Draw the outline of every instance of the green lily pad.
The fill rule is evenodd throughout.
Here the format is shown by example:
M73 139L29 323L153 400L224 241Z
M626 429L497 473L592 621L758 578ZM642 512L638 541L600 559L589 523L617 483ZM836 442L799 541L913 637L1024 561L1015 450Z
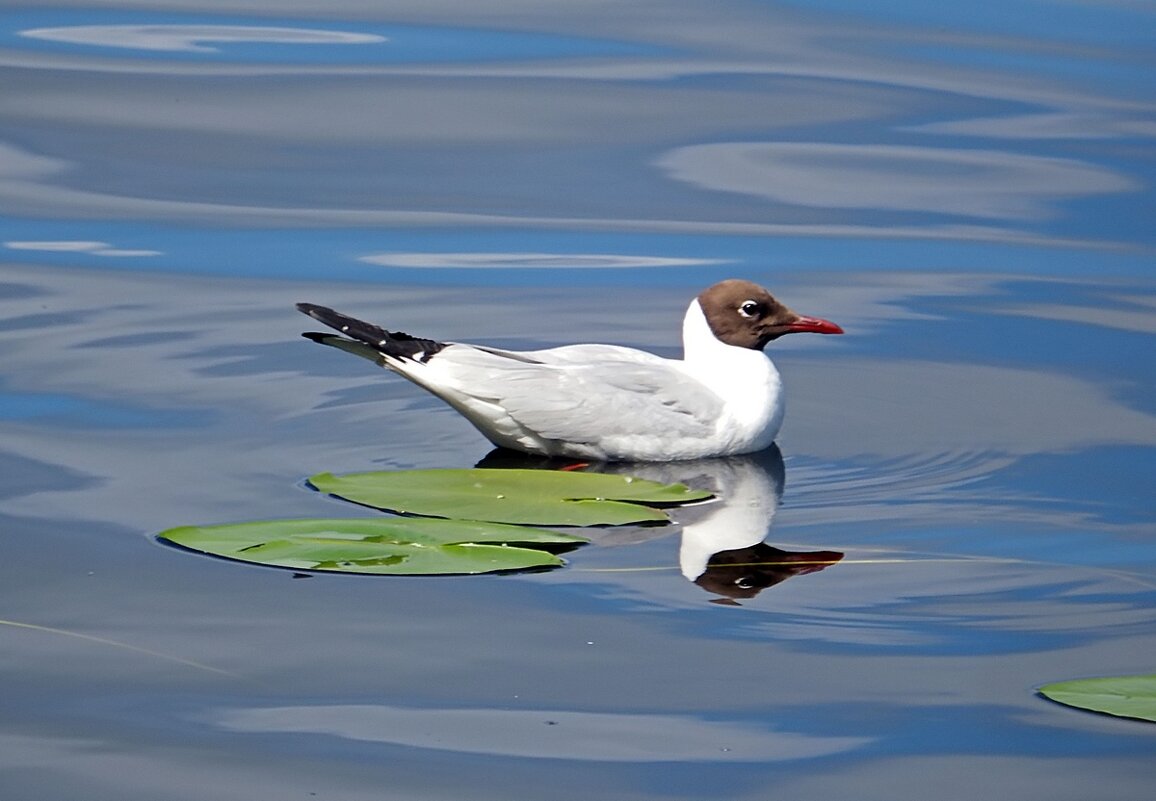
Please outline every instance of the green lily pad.
M1039 688L1039 692L1046 697L1061 704L1112 715L1156 722L1156 674L1134 676L1094 678L1053 683Z
M276 520L206 526L185 526L162 531L157 538L192 550L241 561L301 570L403 575L468 574L555 567L565 563L557 555L531 545L553 546L555 550L589 542L583 538L550 530L469 521L413 518L355 518Z
M308 482L319 490L364 505L405 514L519 524L572 526L613 525L670 522L665 512L653 506L672 506L711 498L711 494L678 484L668 485L623 475L542 470L477 468L473 469L440 469L348 474L337 476L326 472L311 477Z

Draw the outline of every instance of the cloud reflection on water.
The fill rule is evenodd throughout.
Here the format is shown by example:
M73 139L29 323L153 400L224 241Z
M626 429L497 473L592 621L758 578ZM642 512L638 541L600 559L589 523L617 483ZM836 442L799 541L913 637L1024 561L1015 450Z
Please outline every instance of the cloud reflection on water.
M164 255L161 251L141 249L116 248L105 242L97 241L65 240L28 241L10 240L2 243L8 249L20 251L40 251L54 253L85 253L93 255L111 257L143 257Z
M1138 189L1137 183L1113 171L1070 159L1056 159L1003 151L884 145L853 145L787 142L746 142L689 146L674 150L656 162L674 178L708 189L754 195L783 203L828 208L913 211L1008 220L1032 220L1056 215L1050 200Z
M448 253L414 252L377 253L360 257L359 261L383 266L403 268L457 269L530 269L553 268L608 269L677 267L726 263L724 259L705 259L614 254L501 252L468 252Z
M852 750L870 743L872 738L823 736L775 731L768 726L745 722L698 718L689 715L592 712L552 709L421 708L371 704L222 708L211 717L215 725L234 732L322 734L349 739L497 756L614 762L717 762L777 761L821 756Z
M244 43L308 44L378 44L388 41L386 37L370 34L331 30L243 25L172 24L166 25L78 25L62 27L28 29L20 32L21 36L55 42L96 46L145 50L211 53L219 52L219 48L205 44Z

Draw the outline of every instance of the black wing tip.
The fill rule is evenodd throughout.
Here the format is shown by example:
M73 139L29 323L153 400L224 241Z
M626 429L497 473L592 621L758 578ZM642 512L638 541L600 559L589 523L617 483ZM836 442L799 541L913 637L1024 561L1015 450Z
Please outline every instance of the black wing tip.
M309 303L296 303L297 310L334 329L357 339L370 343L380 338L385 332L379 327L336 311L330 307Z
M301 336L313 342L321 344L326 344L326 340L334 338L337 335L321 332L302 332Z
M333 309L321 305L304 302L300 302L295 304L297 311L313 317L320 313L334 313Z

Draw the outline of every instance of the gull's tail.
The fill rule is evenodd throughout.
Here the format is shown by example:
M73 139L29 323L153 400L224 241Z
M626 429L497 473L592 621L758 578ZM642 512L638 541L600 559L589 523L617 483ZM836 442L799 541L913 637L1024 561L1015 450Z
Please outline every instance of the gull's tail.
M433 340L418 338L402 332L390 332L380 327L340 313L326 307L307 303L297 303L297 309L349 338L337 337L331 334L307 332L302 335L313 341L340 348L374 361L390 360L426 362L448 345Z

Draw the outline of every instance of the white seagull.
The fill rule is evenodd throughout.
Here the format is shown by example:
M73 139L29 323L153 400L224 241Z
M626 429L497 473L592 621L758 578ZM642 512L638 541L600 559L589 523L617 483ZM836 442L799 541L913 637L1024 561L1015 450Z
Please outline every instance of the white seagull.
M838 325L823 319L799 315L780 303L765 289L746 280L729 279L707 288L690 303L683 322L684 359L676 360L625 347L601 344L582 344L532 351L512 351L461 343L441 342L390 331L314 304L298 303L297 309L343 334L305 333L306 338L355 353L403 376L450 404L495 445L532 454L597 461L672 461L751 453L770 447L780 429L785 408L780 375L762 349L772 340L791 332L844 333Z

